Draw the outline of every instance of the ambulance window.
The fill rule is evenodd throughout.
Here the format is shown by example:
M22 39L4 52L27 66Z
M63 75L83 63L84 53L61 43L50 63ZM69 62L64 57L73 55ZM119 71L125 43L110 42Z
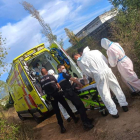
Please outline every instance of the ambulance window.
M24 82L24 83L29 91L31 92L33 89L30 83L25 74L23 70L21 72L21 76Z

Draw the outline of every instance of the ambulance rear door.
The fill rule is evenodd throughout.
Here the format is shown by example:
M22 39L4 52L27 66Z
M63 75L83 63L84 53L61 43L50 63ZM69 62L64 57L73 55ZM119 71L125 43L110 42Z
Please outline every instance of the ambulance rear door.
M65 65L66 68L73 77L77 77L79 78L83 77L83 76L80 70L76 64L75 63L65 51L58 43L54 41L50 47L50 52L54 57L59 64L61 64Z

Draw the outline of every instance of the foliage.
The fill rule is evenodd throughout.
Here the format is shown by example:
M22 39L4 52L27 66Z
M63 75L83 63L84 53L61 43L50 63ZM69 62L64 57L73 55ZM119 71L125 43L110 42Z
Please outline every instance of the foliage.
M62 37L61 37L59 42L58 40L59 45L62 47L64 46L64 42Z
M8 65L4 60L6 57L8 53L7 54L7 50L5 46L6 44L6 38L5 40L2 36L2 33L0 33L0 67L2 70L0 73L0 77L3 73L4 72L7 70L6 67Z
M70 40L70 43L73 45L71 46L77 45L81 45L79 44L80 40L84 37L76 37L74 33L72 32L74 31L71 31L67 28L64 29L66 33Z
M140 34L140 1L138 0L108 0L113 4L114 8L118 8L118 14L115 19L111 26L111 32L112 36L111 39L120 43L125 50L126 54L133 60L136 71L140 77L139 66L138 68L140 61L140 40L139 42Z
M4 109L2 110L7 110L12 107L13 107L13 104L9 104L9 96L10 95L6 96L2 99L0 101L0 106Z
M20 127L14 124L10 124L5 120L0 118L0 140L18 140L19 128Z
M50 44L50 45L54 42L52 41L57 41L57 36L53 34L52 30L49 24L45 23L44 19L40 16L39 12L34 8L34 6L29 3L25 1L21 2L22 6L23 4L24 9L28 11L32 16L32 17L36 18L42 27L43 28L42 32L46 37L48 41ZM63 44L62 39L59 40L61 41L58 41L62 47Z
M9 92L7 83L5 83L5 82L0 80L0 99L6 96L6 94L7 96Z
M67 53L72 57L73 54L76 53L78 48L89 46L90 49L97 49L104 53L105 54L104 48L103 50L100 46L100 43L94 39L92 38L94 37L88 36L86 37L81 40L80 41L79 43L72 47L70 47L67 49Z
M5 110L7 110L12 107L13 107L13 104L9 104L9 100L7 100L5 106L3 106L4 111Z
M115 7L120 7L121 10L124 11L124 12L129 10L129 9L133 10L134 9L138 9L136 10L140 9L140 1L138 0L109 0L114 6Z

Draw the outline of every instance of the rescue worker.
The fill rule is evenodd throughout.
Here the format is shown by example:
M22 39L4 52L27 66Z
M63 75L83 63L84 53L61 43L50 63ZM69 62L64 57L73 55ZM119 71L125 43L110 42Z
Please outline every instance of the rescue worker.
M78 85L80 86L78 87L82 87L81 83L79 83L76 79L71 77L68 73L65 72L67 72L64 65L59 64L57 67L59 73L58 80L57 80L61 87L64 92L65 97L71 101L78 111L81 117L81 119L83 123L84 128L85 130L89 130L93 128L92 121L93 121L92 119L88 119L87 117L86 110L83 103L78 96L77 93L75 93L72 89L72 85L71 85L69 80L73 81L74 82Z
M61 129L61 133L65 133L66 131L66 130L63 125L63 122L60 112L58 105L58 102L60 102L66 110L68 113L73 119L75 123L77 123L79 119L78 117L75 117L74 112L73 114L70 108L65 100L65 99L61 93L59 93L60 86L57 82L56 78L54 76L50 75L48 75L48 73L46 69L44 67L43 69L42 67L41 72L43 76L41 80L41 86L43 90L44 90L47 95L47 98L50 100L54 110L55 111L58 122L58 125L59 123Z
M73 54L73 59L77 61L77 65L80 67L78 68L82 67L82 62L80 61L81 57L82 56L78 53L74 53L76 54ZM85 75L87 74L83 73L85 72L81 70L83 74L83 78L85 82L85 79L88 79L89 83L90 83L94 80L90 77ZM112 91L110 91L111 95L112 98L116 105L117 103L118 105L118 101L115 95L114 95ZM106 58L104 58L106 64L108 65L108 62ZM90 51L89 47L87 45L86 49Z
M121 47L119 43L112 42L109 40L105 38L104 37L101 41L101 45L103 48L107 50L108 59L109 63L112 66L110 67L115 67L117 65L118 70L120 73L122 77L122 79L127 85L131 90L133 92L131 93L133 97L134 96L139 95L140 89L140 80L136 74L133 69L133 64L130 58L126 56L124 51L122 47Z
M81 56L79 53L76 53L72 55L73 59L77 61L77 64L81 71L82 71L84 81L86 82L88 80L90 84L92 81L93 81L91 77L87 76L84 72L84 70L83 72L81 68L80 68L81 66L80 67L81 63L79 60ZM90 50L88 46L86 47Z
M128 104L126 101L125 95L124 94L115 76L112 71L108 66L106 62L107 60L105 56L99 51L98 50L94 50L90 51L89 48L86 47L85 49L82 48L78 50L78 53L81 54L79 61L81 61L81 68L84 72L87 75L93 78L96 82L97 88L100 95L104 103L112 117L117 118L119 117L118 112L116 108L116 106L111 97L110 90L111 89L116 96L120 105L125 113L126 112L128 111Z
M69 122L71 121L71 119L69 115L65 109L61 104L61 103L58 102L58 105L61 112L65 119ZM73 104L72 105L71 101L67 100L66 101L71 109L73 113L78 114L77 110ZM55 71L51 69L48 71L48 75L53 75L56 79L57 80L58 79L58 75L53 72Z

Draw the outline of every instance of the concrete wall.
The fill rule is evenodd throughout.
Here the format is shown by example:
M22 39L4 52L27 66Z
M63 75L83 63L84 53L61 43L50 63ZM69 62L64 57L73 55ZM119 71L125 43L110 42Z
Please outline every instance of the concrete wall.
M107 12L99 16L92 21L80 31L75 35L78 37L84 37L90 34L91 33L103 24L107 21L111 19L115 16L116 16L117 12L116 11L114 12Z
M84 37L88 35L100 26L102 25L102 23L100 19L101 18L97 18L93 23L88 26L86 27L88 28L86 28L80 32L80 33L75 36L79 37L83 37L84 35Z

